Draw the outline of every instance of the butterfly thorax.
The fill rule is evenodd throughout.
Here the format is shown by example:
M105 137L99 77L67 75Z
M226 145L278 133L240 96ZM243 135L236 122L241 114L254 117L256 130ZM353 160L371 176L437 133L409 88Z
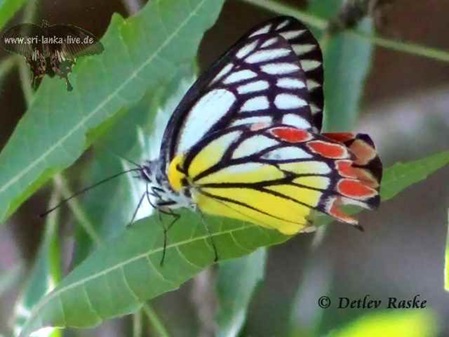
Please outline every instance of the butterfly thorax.
M154 197L156 208L166 208L175 209L185 207L192 208L196 208L191 196L190 190L187 185L173 184L174 180L171 178L167 177L162 168L163 166L159 160L152 160L154 161L149 161L142 165L141 172L141 178L148 183L148 191L151 196Z

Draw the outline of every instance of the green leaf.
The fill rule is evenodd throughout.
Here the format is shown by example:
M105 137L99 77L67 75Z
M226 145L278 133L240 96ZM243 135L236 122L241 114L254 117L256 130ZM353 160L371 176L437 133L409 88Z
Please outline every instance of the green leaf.
M391 336L400 337L436 337L438 334L438 323L435 316L431 310L421 310L407 311L393 311L373 313L365 315L351 323L345 327L334 331L327 336L332 337L357 337L361 336L366 337Z
M27 1L25 0L2 0L0 3L0 31L4 26L13 16Z
M45 295L55 288L61 279L61 260L59 240L57 228L57 218L59 213L56 211L47 218L45 234L37 255L36 261L25 288L18 300L15 307L14 335L18 336L30 315L33 308ZM60 331L53 329L48 329L39 336L43 337L61 337ZM51 201L56 202L54 197Z
M177 224L170 230L164 265L160 266L163 247L163 231L157 216L141 220L91 255L63 280L59 286L35 307L21 337L28 336L31 332L44 327L54 326L61 327L89 327L99 324L102 320L131 313L138 309L142 303L168 291L176 289L182 284L214 261L214 253L210 243L210 239L198 214L186 210ZM221 261L241 256L250 253L259 247L283 242L288 238L273 230L265 230L258 226L248 225L222 218L205 218L206 223L209 227ZM161 221L170 221L171 218L163 217Z
M238 259L220 263L217 282L217 292L219 303L219 309L216 320L218 327L218 336L223 337L237 337L243 326L250 301L257 286L264 278L266 255L266 249L260 249L247 256Z
M179 64L190 61L195 54L204 31L213 24L224 1L188 0L160 0L150 2L137 15L125 20L117 15L113 16L111 25L102 41L106 50L100 55L80 59L75 68L71 78L74 88L74 92L67 92L64 82L56 79L46 78L32 101L28 111L19 123L11 138L0 156L0 221L4 221L21 203L54 174L71 165L92 141L86 135L120 110L131 106L140 100L146 92L153 92L164 83L168 82L176 75Z
M397 163L385 171L381 187L381 197L383 201L390 199L406 188L414 184L427 178L431 174L443 167L449 164L449 151L438 153L422 159L405 163Z
M308 5L307 12L313 15L327 20L337 15L338 11L344 3L344 0L310 0Z

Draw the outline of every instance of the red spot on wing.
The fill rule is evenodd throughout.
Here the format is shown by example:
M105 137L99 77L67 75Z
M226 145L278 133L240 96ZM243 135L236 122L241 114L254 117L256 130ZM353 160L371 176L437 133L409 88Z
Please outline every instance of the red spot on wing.
M270 130L273 135L282 140L285 141L292 143L297 143L304 142L311 139L312 137L310 133L305 130L291 127L278 127Z
M367 199L376 196L378 192L363 182L362 181L347 179L341 179L337 184L337 188L338 192L344 196L351 198L358 199Z
M307 145L311 151L320 155L327 158L334 159L340 159L347 158L348 154L347 150L345 146L333 143L323 141L319 140L315 140L307 143Z
M344 132L340 132L342 133L323 133L323 136L339 142L344 143L353 139L354 139L355 135L352 133Z
M335 197L333 197L328 201L326 209L328 214L335 218L339 221L355 225L358 224L358 220L344 213L340 207L340 202L339 198Z
M337 169L339 173L342 177L357 179L358 178L358 174L356 170L352 165L352 161L348 160L340 160L336 162Z
M352 166L353 162L348 160L340 160L336 162L336 166L339 173L343 177L348 178L357 179L361 181L366 185L372 188L378 188L379 184L375 177L366 169L358 168Z

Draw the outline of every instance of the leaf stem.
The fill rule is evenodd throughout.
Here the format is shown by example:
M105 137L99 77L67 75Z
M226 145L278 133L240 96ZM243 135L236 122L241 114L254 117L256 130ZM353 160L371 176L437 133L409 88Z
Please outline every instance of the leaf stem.
M168 332L163 324L161 320L155 311L150 305L146 304L145 303L141 310L145 313L149 320L156 333L156 336L161 337L170 337L169 333Z
M142 314L142 310L140 310L133 314L133 328L132 326L133 333L133 337L142 337L143 329Z
M355 37L368 40L372 43L385 48L422 57L444 62L449 62L449 52L409 42L397 41L374 35L365 34L357 30L350 29L346 32ZM276 13L293 16L299 19L305 23L320 30L325 30L327 27L327 21L316 16L308 14L304 11L290 6L278 3L272 0L241 0L243 1Z

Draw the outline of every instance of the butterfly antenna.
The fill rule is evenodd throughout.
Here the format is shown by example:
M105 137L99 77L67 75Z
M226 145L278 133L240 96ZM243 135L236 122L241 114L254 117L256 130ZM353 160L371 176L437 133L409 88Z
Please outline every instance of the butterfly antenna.
M40 214L40 217L44 217L72 199L98 186L124 174L130 173L131 172L138 171L141 169L133 168L135 169L131 169L124 171L120 172L95 183L92 185L82 189L76 192L69 197L63 200L53 207Z
M100 144L98 145L102 147L102 148L106 150L114 156L125 161L134 166L137 168L141 169L142 167L143 166L127 158L120 155L114 151L108 148L107 147Z

